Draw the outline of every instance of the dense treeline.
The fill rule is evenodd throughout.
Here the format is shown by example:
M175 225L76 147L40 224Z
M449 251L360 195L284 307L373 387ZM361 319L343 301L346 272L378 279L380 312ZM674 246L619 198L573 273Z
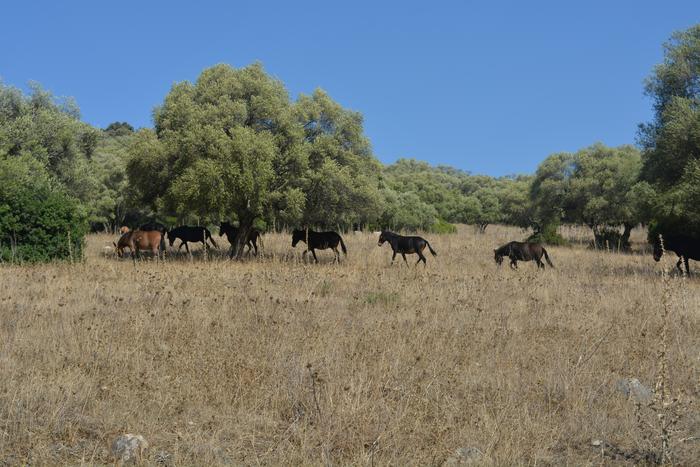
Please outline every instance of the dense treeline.
M598 143L574 153L556 153L542 161L535 174L494 178L405 158L385 167L377 160L364 133L362 114L343 108L321 89L292 101L283 83L269 76L258 63L237 70L225 64L205 69L196 81L175 84L154 113L154 127L136 130L126 122L114 122L102 131L81 121L78 106L70 99L58 99L34 83L28 93L0 84L0 259L30 261L79 256L85 229L107 230L156 218L169 224L192 222L209 225L225 219L239 223L242 239L250 229L277 229L295 226L408 230L454 231L453 223L473 224L480 232L496 222L531 228L532 236L550 243L562 242L556 231L562 222L588 225L600 248L627 249L632 226L651 223L651 233L679 231L700 237L700 25L674 35L665 46L665 61L654 69L644 88L654 101L655 120L640 126L637 145L611 148Z

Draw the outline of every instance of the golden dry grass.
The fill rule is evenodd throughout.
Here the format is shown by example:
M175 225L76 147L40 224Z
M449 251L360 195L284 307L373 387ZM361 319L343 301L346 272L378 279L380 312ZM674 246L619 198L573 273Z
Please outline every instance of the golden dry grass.
M658 450L654 416L643 406L643 424L635 418L635 405L614 388L619 378L634 377L654 388L664 283L650 255L621 255L575 248L548 248L556 268L538 272L533 263L521 263L519 272L494 266L492 249L507 240L523 238L519 230L492 226L483 236L464 226L457 235L427 236L440 256L428 256L428 267L389 266L390 247L378 248L373 234L347 234L348 258L340 265L330 264L331 252L320 252L321 265L300 262L301 247L292 250L289 236L266 234L264 259L232 262L216 257L170 257L164 262L119 260L102 250L114 237L89 236L86 260L82 264L0 268L0 464L105 464L110 463L109 442L123 432L141 433L151 443L144 462L176 465L243 464L342 464L440 465L460 447L475 447L483 453L477 464L590 465L643 462L643 454ZM685 438L700 435L697 401L700 364L700 281L673 276L670 282L669 387L686 405L674 436L676 462L686 465L700 457L700 442ZM610 449L592 448L592 439L602 439ZM661 264L669 269L676 261L667 255Z

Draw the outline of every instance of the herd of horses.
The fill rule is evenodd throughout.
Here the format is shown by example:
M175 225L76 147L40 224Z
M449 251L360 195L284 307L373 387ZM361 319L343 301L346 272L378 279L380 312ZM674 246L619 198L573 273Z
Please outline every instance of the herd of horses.
M177 239L181 241L177 252L184 246L188 254L190 253L188 243L202 243L205 249L209 247L209 241L213 247L219 248L208 228L201 226L180 226L169 230L162 224L154 222L145 224L134 230L124 227L120 229L121 236L114 244L118 256L123 257L127 248L135 261L142 251L148 251L158 258L165 252L165 239L173 247ZM540 243L512 241L494 250L494 259L497 265L501 265L505 257L509 258L511 269L518 269L518 261L534 261L539 269L545 269L543 258L550 267L554 267L544 246ZM676 267L682 273L681 263L685 265L685 273L690 276L689 259L700 260L700 242L690 237L674 235L666 235L653 241L653 258L658 262L666 251L674 251L679 257ZM340 262L341 257L339 249L347 256L347 249L341 235L334 231L320 232L309 230L293 230L292 235L292 248L302 241L307 245L302 257L310 252L317 263L316 250L333 249L335 262ZM416 254L418 258L416 265L422 261L427 266L427 261L423 252L426 247L433 256L438 255L427 240L419 236L404 236L388 231L381 231L378 241L378 247L388 242L393 252L391 264L399 253L407 265L406 254ZM258 255L258 243L262 243L262 233L254 229L249 232L245 245L248 254ZM238 228L228 222L222 222L219 227L219 237L226 235L228 242L233 245L239 233ZM234 253L231 247L230 256Z

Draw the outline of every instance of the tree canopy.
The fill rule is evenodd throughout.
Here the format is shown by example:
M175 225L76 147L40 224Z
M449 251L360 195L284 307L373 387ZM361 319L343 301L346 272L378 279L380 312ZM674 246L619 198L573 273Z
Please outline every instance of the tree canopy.
M239 69L220 64L204 70L195 83L183 82L175 85L155 113L155 129L138 131L127 168L130 181L139 191L141 200L157 209L169 209L183 216L191 214L211 220L233 217L240 223L239 237L243 239L254 224L307 224L360 222L378 217L378 163L371 153L369 143L363 133L361 116L342 108L321 90L309 97L303 96L296 102L291 101L283 84L267 74L258 63ZM242 244L236 244L237 255L242 253Z
M664 46L664 61L656 66L646 84L646 92L654 101L654 121L640 126L639 141L642 151L643 164L641 174L642 185L638 189L638 193L644 196L643 206L646 217L665 226L666 231L678 231L700 237L700 206L698 202L698 191L700 155L700 25L695 25L687 30L675 33Z

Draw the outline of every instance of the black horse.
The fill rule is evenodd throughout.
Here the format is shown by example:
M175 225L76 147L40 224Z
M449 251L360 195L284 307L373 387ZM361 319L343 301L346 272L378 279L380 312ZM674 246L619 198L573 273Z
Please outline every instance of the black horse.
M307 250L304 251L302 256L305 256L308 251L310 250L316 262L319 263L315 253L315 249L323 250L329 248L334 250L335 257L335 261L340 262L340 254L337 248L340 244L343 253L347 256L347 250L342 238L338 233L330 231L328 232L316 232L308 229L308 239ZM294 230L292 237L292 247L296 247L297 243L300 241L307 243L307 234L305 230Z
M206 240L210 240L213 246L218 249L218 247L209 230L202 226L191 226L183 225L170 230L167 234L170 246L172 247L176 239L180 239L181 243L177 250L179 251L184 244L188 254L190 253L188 242L201 242L204 246L205 250L208 246Z
M536 261L537 267L544 269L545 266L541 259L543 256L550 267L555 268L550 260L547 251L541 244L537 243L521 242L513 241L494 250L494 257L496 262L500 267L504 256L508 256L511 262L510 263L511 268L517 269L517 261Z
M663 249L658 235L654 238L653 245L653 254L654 260L658 262L662 257L665 250L674 251L679 258L676 266L681 273L683 272L680 264L684 263L687 275L690 275L689 264L689 258L700 262L700 240L688 236L680 235L662 235L663 241Z
M147 223L142 225L136 230L147 231L158 231L162 233L164 236L167 232L167 227L161 223L157 222L149 222Z
M221 222L219 228L219 233L220 237L226 235L227 239L232 246L231 252L231 256L233 256L233 247L240 228L238 228L228 222ZM258 230L254 229L249 232L246 242L246 246L248 246L248 254L254 249L254 255L257 256L258 252L257 240L261 237L261 233ZM262 239L261 244L262 246Z
M378 246L382 246L384 242L388 242L391 246L393 251L392 264L398 252L399 254L400 252L407 265L407 260L404 254L417 254L419 258L416 265L423 260L424 266L427 265L426 259L422 252L425 249L426 245L433 256L437 256L437 254L426 239L418 236L404 236L388 231L382 231L378 241Z

